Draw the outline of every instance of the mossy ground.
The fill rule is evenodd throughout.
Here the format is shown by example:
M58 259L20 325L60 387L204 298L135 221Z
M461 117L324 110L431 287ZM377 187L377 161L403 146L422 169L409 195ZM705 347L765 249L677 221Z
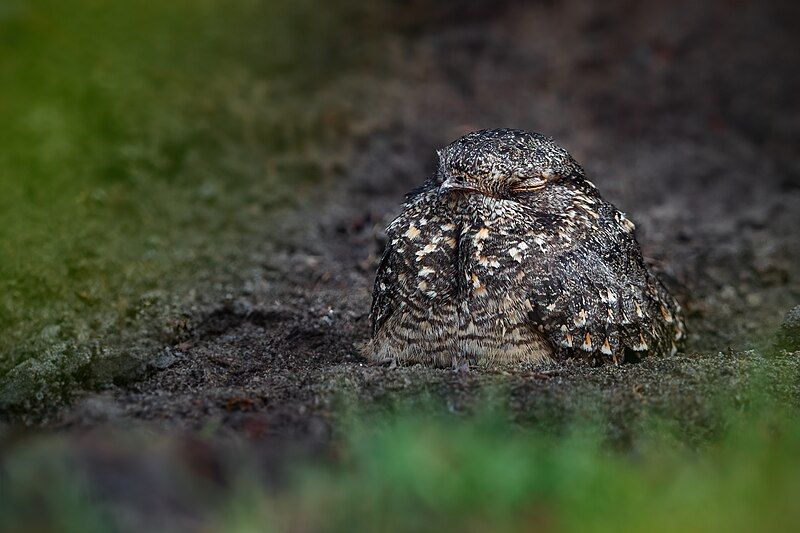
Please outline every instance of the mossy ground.
M350 101L327 89L333 75L364 51L352 41L358 26L358 11L349 6L322 6L312 2L78 2L9 2L0 10L0 190L0 402L7 406L63 401L73 388L138 376L154 349L179 336L190 313L220 299L261 260L259 242L273 237L269 231L269 214L294 203L308 189L324 181L341 158L332 148L351 118Z

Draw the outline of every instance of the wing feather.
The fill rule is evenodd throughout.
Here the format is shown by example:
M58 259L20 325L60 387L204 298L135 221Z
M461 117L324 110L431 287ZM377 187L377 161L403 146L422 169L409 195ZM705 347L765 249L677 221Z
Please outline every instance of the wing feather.
M628 360L635 360L649 353L665 353L664 341L671 338L672 332L665 330L665 323L657 313L661 313L664 306L669 314L676 314L663 299L658 280L648 273L636 256L629 256L625 265L610 265L607 257L582 244L550 258L540 271L548 274L534 277L531 281L532 320L535 325L542 328L557 353L564 357L581 357L593 361L619 363ZM623 266L629 274L622 278L614 270ZM620 259L617 255L613 260L619 264Z

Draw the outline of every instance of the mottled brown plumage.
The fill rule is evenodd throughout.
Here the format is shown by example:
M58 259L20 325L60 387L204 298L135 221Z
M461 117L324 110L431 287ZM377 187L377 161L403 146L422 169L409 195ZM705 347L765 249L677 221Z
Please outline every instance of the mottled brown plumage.
M408 194L402 213L387 227L388 243L376 276L371 314L372 328L367 355L378 360L416 361L435 364L538 362L577 356L595 362L634 361L645 355L671 355L679 348L685 332L680 306L645 265L634 233L634 223L601 196L568 152L540 133L501 129L475 132L462 137L439 152L439 170L418 189Z

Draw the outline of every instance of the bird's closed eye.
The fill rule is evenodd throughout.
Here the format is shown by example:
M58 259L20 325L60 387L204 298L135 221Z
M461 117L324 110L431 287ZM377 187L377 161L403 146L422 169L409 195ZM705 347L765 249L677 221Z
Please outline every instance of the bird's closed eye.
M541 190L546 184L548 180L538 176L534 176L522 179L516 183L511 188L512 193L518 193L535 192Z

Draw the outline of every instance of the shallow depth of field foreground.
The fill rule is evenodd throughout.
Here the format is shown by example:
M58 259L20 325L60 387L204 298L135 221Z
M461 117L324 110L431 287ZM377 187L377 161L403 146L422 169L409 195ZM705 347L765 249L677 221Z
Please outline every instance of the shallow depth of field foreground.
M575 531L785 531L800 528L800 161L799 9L791 2L392 1L360 2L221 1L125 2L16 0L0 5L0 531L365 531L520 530ZM474 369L467 373L419 365L371 365L358 350L368 338L371 288L391 221L406 194L435 169L435 150L471 130L499 127L523 128L550 134L579 160L604 197L633 219L644 256L686 310L687 347L674 356L596 367L578 360L531 367Z

